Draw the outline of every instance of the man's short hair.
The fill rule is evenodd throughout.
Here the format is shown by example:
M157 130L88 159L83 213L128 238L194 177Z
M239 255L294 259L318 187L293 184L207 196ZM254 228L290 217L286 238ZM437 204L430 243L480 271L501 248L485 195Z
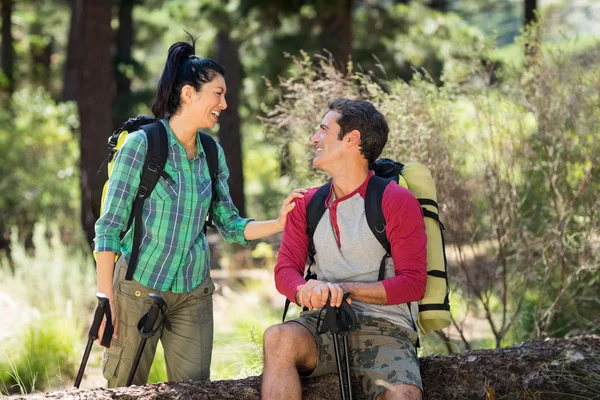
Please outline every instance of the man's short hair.
M342 115L337 122L341 129L338 139L342 140L347 133L353 130L357 130L361 133L360 146L360 151L370 165L375 162L380 155L387 141L389 130L387 122L384 116L377 110L373 104L367 101L339 98L329 101L329 109Z

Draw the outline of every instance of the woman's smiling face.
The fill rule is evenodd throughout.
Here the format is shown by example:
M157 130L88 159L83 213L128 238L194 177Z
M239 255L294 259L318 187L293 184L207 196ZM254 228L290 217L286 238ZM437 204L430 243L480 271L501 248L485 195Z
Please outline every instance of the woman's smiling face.
M192 112L196 120L194 125L198 126L199 129L206 128L213 128L218 121L221 112L227 108L227 104L225 99L226 89L226 84L222 75L216 74L210 82L203 84L200 91L195 93L193 100L191 104Z

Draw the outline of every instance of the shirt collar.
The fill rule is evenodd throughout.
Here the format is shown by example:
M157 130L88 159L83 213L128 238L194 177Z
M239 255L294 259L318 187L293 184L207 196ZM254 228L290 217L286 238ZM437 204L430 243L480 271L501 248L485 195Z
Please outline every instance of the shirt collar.
M330 187L330 192L327 198L326 203L328 206L332 203L338 203L352 197L358 193L364 198L366 193L367 185L368 187L368 182L373 175L374 175L374 171L370 170L366 178L361 185L352 192L345 196L338 199L336 198L333 191L334 187L333 181Z
M180 146L183 152L185 153L185 148L179 142L176 138L170 126L169 122L170 116L168 116L161 120L166 129L168 138L168 146L169 148L176 145ZM197 156L200 157L204 155L204 151L200 137L200 132L199 129L196 133L197 151Z

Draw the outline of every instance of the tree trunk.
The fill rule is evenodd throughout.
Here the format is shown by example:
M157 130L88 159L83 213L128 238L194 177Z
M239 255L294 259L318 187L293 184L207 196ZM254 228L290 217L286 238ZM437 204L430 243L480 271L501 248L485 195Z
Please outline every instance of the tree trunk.
M595 398L600 392L600 381L597 374L600 369L600 336L587 336L575 338L538 340L500 349L471 351L463 354L427 356L420 360L420 367L424 388L424 400L477 399L588 399ZM260 377L250 377L245 379L230 381L192 382L178 383L174 382L114 389L70 390L30 396L20 399L57 399L68 398L74 400L108 399L121 400L137 398L169 400L182 399L208 400L215 399L258 400L260 396ZM340 399L337 373L320 377L303 380L303 399L308 400ZM365 398L357 381L353 381L353 393L356 400Z
M430 8L444 13L448 11L448 0L430 0L429 2L429 6Z
M12 34L12 24L13 0L1 0L2 28L2 37L1 60L2 70L7 80L6 86L1 89L11 95L14 91L15 87L14 80L14 67L15 59L14 40Z
M347 64L350 58L352 51L353 32L352 27L352 16L354 0L338 0L326 6L327 10L320 15L319 21L322 31L319 40L323 48L332 53L336 68L343 72L347 72Z
M30 29L31 33L38 36L43 39L47 39L47 43L30 44L30 50L32 62L31 82L37 86L42 86L45 90L50 91L50 79L51 59L55 42L54 37L48 35L44 35L41 18L31 25Z
M245 216L245 208L244 185L242 157L241 130L241 121L239 113L239 96L241 76L241 66L239 56L239 52L237 44L231 40L227 31L223 30L219 30L217 37L217 61L224 65L226 72L226 78L227 88L226 99L228 106L219 119L219 141L224 150L230 174L228 182L232 199L239 211L241 216Z
M75 98L79 107L81 137L80 144L81 151L80 168L80 178L82 194L82 225L90 244L94 237L94 225L95 221L90 206L92 185L97 171L105 157L106 139L112 128L112 106L114 95L114 75L111 54L112 33L111 28L112 2L108 1L86 0L75 0L77 13L76 24L77 38L70 44L74 45L79 57L73 73L76 85Z
M536 20L535 12L537 8L537 0L525 0L524 3L524 24L527 25Z
M116 84L116 95L115 100L113 129L117 129L125 121L131 116L133 107L131 95L131 80L127 73L127 69L131 68L133 64L132 53L133 33L133 16L134 0L120 0L118 13L119 25L116 36L115 72Z
M63 86L63 101L71 101L76 100L76 96L79 81L77 75L81 57L80 34L79 35L80 25L81 13L79 0L71 0L71 14L67 50L67 56L65 64Z

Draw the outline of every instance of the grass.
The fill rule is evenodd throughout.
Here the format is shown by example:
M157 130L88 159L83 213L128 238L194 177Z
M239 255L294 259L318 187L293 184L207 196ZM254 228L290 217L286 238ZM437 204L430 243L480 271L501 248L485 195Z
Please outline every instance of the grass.
M87 332L95 303L95 270L90 258L74 257L66 247L56 240L46 241L43 230L39 229L35 233L36 255L28 255L22 247L14 246L13 255L16 266L16 275L12 276L9 269L0 267L0 305L6 303L11 311L2 318L9 318L0 331L0 339L4 338L0 347L0 394L28 393L44 390L58 390L71 386L87 341ZM215 332L211 374L211 379L226 379L241 378L262 373L262 334L266 328L280 321L284 300L275 291L272 279L268 273L262 279L218 281L219 290L215 297ZM159 344L148 382L159 382L167 380L163 349ZM99 348L94 344L94 351L88 363L86 374L99 369L97 353Z
M0 337L5 337L0 346L0 390L5 394L14 392L27 393L39 390L59 389L73 380L83 347L82 335L93 305L94 281L94 272L92 264L69 254L69 250L60 244L56 239L46 240L42 230L35 231L36 255L27 255L22 247L14 245L13 254L16 266L16 273L13 277L8 269L0 269L0 298L5 309L3 317L7 322L0 331Z
M37 391L63 387L66 382L73 380L78 366L76 361L80 355L78 343L79 343L81 329L75 322L73 318L57 315L47 315L42 318L31 323L24 328L20 336L21 342L17 343L13 340L7 345L2 346L2 352L3 360L0 364L0 380L6 393L11 393L17 391L23 394Z

